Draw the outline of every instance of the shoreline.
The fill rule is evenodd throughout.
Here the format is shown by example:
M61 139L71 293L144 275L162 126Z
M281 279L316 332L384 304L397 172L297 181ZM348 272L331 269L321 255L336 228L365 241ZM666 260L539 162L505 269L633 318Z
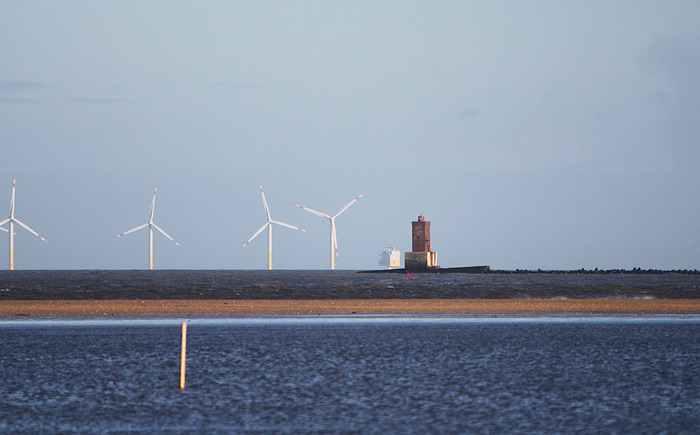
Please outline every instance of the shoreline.
M286 315L348 314L582 314L700 314L700 299L399 299L271 300L185 299L169 300L24 300L0 301L0 319L17 316L44 316L59 315L82 316L123 315L137 316L150 315Z

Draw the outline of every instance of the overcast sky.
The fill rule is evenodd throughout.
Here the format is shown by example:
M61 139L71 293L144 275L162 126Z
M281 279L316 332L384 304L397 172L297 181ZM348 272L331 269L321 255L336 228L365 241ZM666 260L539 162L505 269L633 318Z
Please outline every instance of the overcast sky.
M116 239L112 236L148 221L153 188L159 184L155 222L182 244L181 249L156 234L155 265L162 269L263 269L267 262L267 241L264 233L243 250L239 248L266 220L258 185L263 183L273 218L310 230L309 234L275 227L273 261L277 269L323 269L329 266L329 222L292 206L294 202L331 214L358 195L367 194L338 219L339 269L374 269L384 247L411 250L411 223L421 212L432 224L432 245L442 267L488 264L493 268L700 268L700 1L340 1L0 1L0 210L9 211L12 177L17 176L16 216L50 241L46 244L19 228L14 256L17 269L135 269L148 267L147 230ZM7 233L0 233L0 265L8 265Z

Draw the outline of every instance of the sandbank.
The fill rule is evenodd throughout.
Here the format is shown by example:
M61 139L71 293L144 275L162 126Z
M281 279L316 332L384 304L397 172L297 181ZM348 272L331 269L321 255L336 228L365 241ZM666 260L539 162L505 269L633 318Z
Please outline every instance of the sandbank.
M277 315L353 314L588 314L700 314L700 299L384 299L318 300L216 300L188 299L184 300L12 300L0 301L0 316L88 315L92 316L109 315Z

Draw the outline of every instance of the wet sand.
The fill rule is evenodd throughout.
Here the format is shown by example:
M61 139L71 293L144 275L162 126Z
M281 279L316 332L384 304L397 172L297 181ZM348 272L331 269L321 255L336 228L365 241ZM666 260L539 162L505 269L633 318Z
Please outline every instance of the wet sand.
M89 315L93 316L108 315L269 315L361 314L700 314L700 299L379 299L325 300L199 300L24 300L0 301L0 316Z

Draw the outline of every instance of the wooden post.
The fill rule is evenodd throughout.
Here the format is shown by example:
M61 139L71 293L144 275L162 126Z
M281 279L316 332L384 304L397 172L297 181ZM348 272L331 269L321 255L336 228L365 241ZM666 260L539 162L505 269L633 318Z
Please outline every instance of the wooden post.
M186 345L187 327L187 323L183 321L182 326L182 338L181 351L180 374L180 389L185 389L185 374L186 352Z

